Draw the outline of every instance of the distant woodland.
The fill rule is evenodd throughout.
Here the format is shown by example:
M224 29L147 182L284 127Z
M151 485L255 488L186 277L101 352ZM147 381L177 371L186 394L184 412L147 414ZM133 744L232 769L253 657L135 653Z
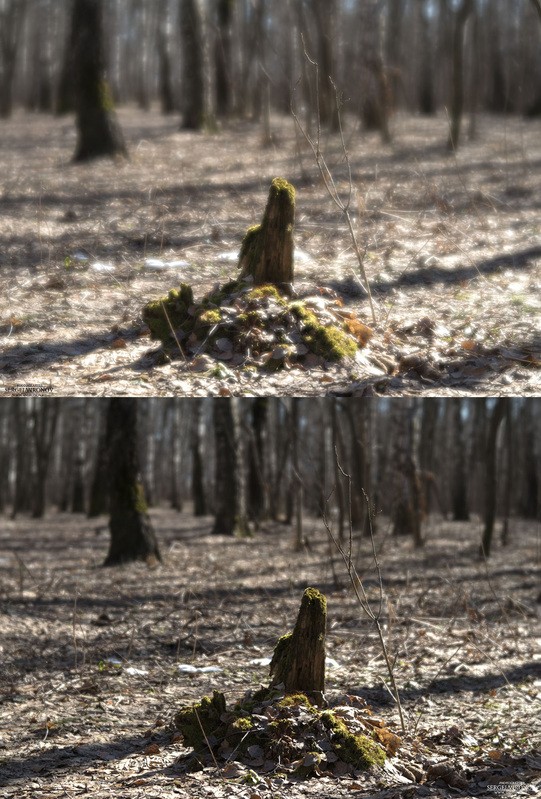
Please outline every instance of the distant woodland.
M502 545L512 540L512 516L539 520L541 501L541 407L539 400L483 399L310 400L248 399L57 399L15 398L0 402L0 508L5 514L42 516L50 508L93 516L107 513L119 460L133 457L142 487L137 509L162 503L198 515L215 515L215 533L249 535L266 519L292 524L296 548L304 546L303 515L328 517L341 539L351 527L368 533L369 525L376 529L382 513L391 520L393 533L411 535L416 545L422 546L426 514L462 521L479 515L484 521L483 553L489 555L495 529Z
M296 0L145 0L0 0L0 116L8 116L15 105L42 112L66 112L73 108L73 62L81 25L73 25L75 7L103 7L103 37L108 80L116 103L136 103L144 110L159 102L162 112L182 111L185 126L207 125L228 115L260 117L267 106L288 113L294 87L301 107L314 112L314 84L310 77L306 55L318 63L320 72L319 103L322 122L335 123L335 85L341 104L361 117L367 128L379 127L385 134L389 110L396 107L427 115L464 101L466 109L532 115L541 113L541 4L535 0Z

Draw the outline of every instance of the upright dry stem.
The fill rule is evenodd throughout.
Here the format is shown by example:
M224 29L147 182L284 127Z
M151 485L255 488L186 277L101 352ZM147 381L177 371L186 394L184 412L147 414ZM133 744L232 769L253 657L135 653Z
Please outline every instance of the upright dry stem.
M344 562L349 579L359 605L364 613L373 623L377 633L392 689L392 694L397 706L402 732L405 733L405 722L398 688L395 678L393 666L384 637L380 621L383 603L383 590L381 570L375 546L370 510L370 504L366 495L363 491L369 510L369 527L373 558L378 576L379 590L379 607L377 613L372 609L362 581L354 564L352 555L353 527L351 515L352 504L351 499L352 482L351 477L342 467L338 461L338 456L335 452L338 467L342 475L346 478L348 486L349 524L349 532L347 550L341 544L332 531L326 513L323 519L328 536L340 554Z
M353 182L351 165L343 131L338 90L331 78L329 77L335 93L335 98L342 151L348 170L349 185L347 199L343 200L321 149L321 123L319 89L319 64L308 55L303 38L302 40L305 60L313 67L315 74L315 86L317 131L315 140L308 132L301 122L293 106L293 97L291 104L291 113L298 129L312 150L318 170L323 181L326 190L334 204L344 216L350 235L354 252L358 263L361 276L361 283L368 297L373 323L377 325L377 318L370 285L366 272L364 262L364 256L359 245L350 214L350 207L353 194Z

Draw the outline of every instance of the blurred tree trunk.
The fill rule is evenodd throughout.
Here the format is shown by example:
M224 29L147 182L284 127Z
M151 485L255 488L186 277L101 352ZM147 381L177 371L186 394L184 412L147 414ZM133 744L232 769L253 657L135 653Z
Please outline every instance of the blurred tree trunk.
M312 56L318 62L319 82L318 90L319 96L319 111L321 124L329 127L333 130L338 130L338 110L336 106L335 90L332 83L336 78L335 49L336 43L338 4L336 0L312 0L312 12L316 24L317 50Z
M523 401L516 429L520 431L521 471L521 490L518 502L518 512L528 519L541 519L541 492L540 488L541 480L541 399L528 399Z
M212 533L219 535L234 535L237 528L238 495L237 450L235 438L235 427L231 399L227 398L214 399L213 406L213 420L215 443L215 517Z
M103 566L113 566L137 560L143 560L152 565L156 560L161 560L158 544L148 514L140 471L137 435L137 400L133 398L113 398L108 401L106 437L108 449L108 471L110 490L110 516L109 520L110 538L109 551Z
M257 523L267 515L267 484L265 478L266 456L266 450L264 434L268 413L268 398L254 398L251 405L251 431L249 451L249 468L248 485L249 517Z
M510 401L506 398L498 398L496 402L490 417L485 452L485 509L484 520L485 524L480 551L480 555L486 558L490 557L494 524L496 512L497 490L497 438L500 425L505 416L507 403Z
M103 156L128 155L120 128L117 122L110 90L105 78L103 46L102 15L102 0L75 0L73 27L77 31L74 54L77 142L74 161L84 161Z
M216 112L218 117L227 117L231 114L232 102L232 76L231 49L231 29L235 0L216 0L217 34L215 44L215 76L216 98Z
M349 498L349 492L343 475L341 469L347 471L345 460L344 446L338 418L336 401L331 398L330 403L332 446L332 454L334 473L334 496L338 515L336 531L336 537L340 543L344 543L344 534L346 523L346 513L349 521L349 519L352 514L352 507L345 508ZM348 411L351 403L347 403Z
M466 24L474 9L474 0L461 0L461 4L455 14L453 37L453 59L450 131L447 145L450 152L455 150L459 147L460 133L464 103L464 44Z
M94 462L88 502L88 510L87 514L88 518L94 518L108 512L109 508L109 481L107 455L107 446L106 413L102 411L105 401L102 399L95 409L98 417L94 419L94 423L97 430L98 440Z
M300 473L299 458L299 432L300 418L299 414L300 398L294 398L291 400L290 423L292 483L293 492L294 518L294 530L293 547L294 551L300 551L303 546L303 487Z
M27 8L27 0L5 0L0 5L0 118L6 118L11 115L13 108L13 95L15 71L18 51L21 41L21 36Z
M207 505L205 493L200 431L202 399L194 398L191 400L192 406L192 414L190 434L190 447L192 462L192 493L194 516L204 516L207 512Z
M402 399L393 399L391 403L390 417L391 439L393 443L392 462L392 500L391 515L394 535L408 534L412 536L416 547L422 546L423 542L421 531L422 511L421 485L415 461L413 447L413 425L414 407L410 400Z
M33 399L31 413L32 423L31 427L35 453L35 477L33 487L33 505L32 514L33 518L42 518L45 512L46 504L46 488L48 468L60 410L60 399L45 398L45 399Z
M162 114L171 114L176 110L176 106L173 89L172 80L172 69L168 35L169 17L167 0L162 5L160 17L157 26L157 39L156 44L158 52L158 88L161 110Z
M74 6L75 0L68 0L67 7L67 12L69 16L69 23L66 29L66 40L64 44L64 50L62 58L59 78L57 86L55 102L55 113L58 115L64 115L75 111L75 85L74 80L75 60L75 52L78 32L76 28L77 21L74 11Z
M390 119L392 100L387 71L382 52L381 21L381 4L376 0L365 0L359 4L361 46L363 67L361 82L361 117L365 130L379 130L383 143L391 142Z
M451 456L451 508L454 521L468 521L470 517L468 502L468 481L466 471L466 443L464 439L464 427L462 413L462 400L450 397L447 401L448 419L448 451Z
M502 496L502 517L501 540L502 547L509 545L509 535L511 508L511 500L514 481L514 473L516 468L515 459L516 455L514 439L512 404L508 401L505 410L505 444L506 454L504 476L504 482Z
M433 47L431 31L431 18L429 12L430 0L422 0L419 4L420 42L421 51L420 56L419 95L419 110L424 115L434 115L436 112L436 105L434 81L434 64Z
M202 14L198 0L181 0L180 18L181 28L183 79L182 84L182 101L181 105L183 116L182 129L189 130L202 130L210 123L206 99L204 41Z

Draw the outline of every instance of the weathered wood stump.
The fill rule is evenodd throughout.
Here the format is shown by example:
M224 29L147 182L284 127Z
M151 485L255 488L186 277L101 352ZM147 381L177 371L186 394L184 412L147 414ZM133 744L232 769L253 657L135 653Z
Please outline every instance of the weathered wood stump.
M295 188L283 178L275 178L272 182L265 212L261 224L250 228L245 235L241 248L238 267L241 271L241 278L252 276L255 285L270 283L280 285L293 283L294 263L293 264L294 249L293 236L295 209Z
M272 680L271 687L284 683L286 694L304 693L316 704L322 705L325 679L325 638L327 609L325 596L314 588L307 588L304 592L298 616L293 632L283 636L278 640L270 666L270 672Z

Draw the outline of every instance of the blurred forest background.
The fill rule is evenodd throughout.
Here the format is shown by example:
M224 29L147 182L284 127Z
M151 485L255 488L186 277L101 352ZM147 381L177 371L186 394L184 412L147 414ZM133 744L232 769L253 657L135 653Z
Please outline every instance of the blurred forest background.
M500 519L501 543L509 543L512 516L539 520L541 504L541 405L538 399L404 399L386 400L354 399L291 400L267 399L61 399L15 398L0 402L0 509L14 518L22 513L41 518L50 507L66 513L85 513L91 517L107 513L117 485L114 470L133 468L125 480L141 481L148 506L166 505L198 516L215 515L213 533L248 535L267 519L293 525L295 549L310 543L302 518L327 516L342 541L350 524L367 535L370 520L375 530L381 513L391 520L393 533L411 535L417 547L423 544L423 523L430 511L456 521L484 518L484 554L489 555L496 516ZM131 467L118 459L129 459L134 449Z
M72 0L0 0L0 116L7 117L17 105L33 111L63 113L74 109L73 78L78 38L84 35L80 14L102 5L104 17L103 36L109 83L116 104L135 103L144 110L158 103L163 113L182 111L185 127L204 127L230 116L263 117L266 107L289 113L292 90L302 75L298 94L309 118L314 113L314 97L302 46L320 66L320 114L323 122L336 126L334 90L327 77L331 76L348 110L360 115L366 128L379 128L385 137L389 136L388 114L395 107L432 115L440 108L461 105L463 92L468 110L533 115L541 113L541 5L537 0L297 0L272 3L268 0Z

